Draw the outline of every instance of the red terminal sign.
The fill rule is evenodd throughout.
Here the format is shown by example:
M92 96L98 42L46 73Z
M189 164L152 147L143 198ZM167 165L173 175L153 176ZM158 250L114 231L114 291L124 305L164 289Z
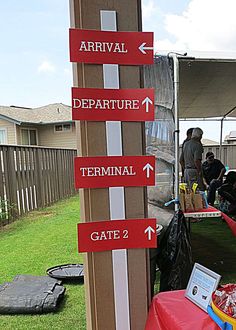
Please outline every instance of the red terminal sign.
M98 188L126 186L155 186L155 156L105 156L101 157L97 156L98 157L76 157L74 166L75 176L75 185L76 189L81 188Z
M138 65L149 64L153 64L153 32L124 32L102 31L92 30L74 29L70 29L69 33L70 45L70 62L78 62L102 64L106 63L111 64Z
M79 252L93 252L109 250L120 249L143 248L157 248L156 223L156 219L151 219L138 219L120 220L116 220L93 222L84 223L78 224L78 248Z
M72 120L79 120L102 121L154 121L154 89L107 89L85 88L78 88L72 87Z

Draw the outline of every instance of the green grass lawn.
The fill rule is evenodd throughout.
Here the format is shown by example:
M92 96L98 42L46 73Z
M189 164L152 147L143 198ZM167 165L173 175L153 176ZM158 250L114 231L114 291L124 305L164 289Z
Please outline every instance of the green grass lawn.
M208 268L216 272L222 276L221 283L236 283L236 264L235 260L236 250L236 238L231 232L229 228L226 223L219 218L205 218L202 222L196 223L191 223L191 234L192 248L194 261L199 263Z
M13 279L16 274L46 275L46 269L53 266L66 263L83 263L82 255L79 255L77 251L77 224L80 218L79 197L76 196L58 203L44 210L31 212L28 216L0 229L0 249L1 253L0 266L0 284ZM20 330L25 329L29 330L34 329L80 329L78 330L86 329L84 288L84 284L65 284L66 290L65 296L58 312L39 315L0 315L0 329Z

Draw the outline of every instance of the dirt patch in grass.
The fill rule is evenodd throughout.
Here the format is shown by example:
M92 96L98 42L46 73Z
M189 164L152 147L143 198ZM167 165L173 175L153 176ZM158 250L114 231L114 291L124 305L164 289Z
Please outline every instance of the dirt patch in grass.
M28 217L30 218L41 217L48 217L56 215L56 212L52 211L45 211L41 210L37 210L35 211L34 211L30 213L29 213Z

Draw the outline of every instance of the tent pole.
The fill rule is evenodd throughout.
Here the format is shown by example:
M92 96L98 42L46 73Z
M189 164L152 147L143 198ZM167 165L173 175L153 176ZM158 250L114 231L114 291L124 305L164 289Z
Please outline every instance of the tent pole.
M219 150L220 160L223 161L222 148L223 134L223 124L225 117L223 116L221 120L221 124L220 135L220 148Z
M171 56L173 60L174 70L174 108L175 128L174 134L175 150L175 165L174 180L175 178L174 185L174 198L179 201L179 114L178 103L179 83L179 63L177 54L173 53L172 52ZM175 211L178 211L179 207L179 203L175 203Z

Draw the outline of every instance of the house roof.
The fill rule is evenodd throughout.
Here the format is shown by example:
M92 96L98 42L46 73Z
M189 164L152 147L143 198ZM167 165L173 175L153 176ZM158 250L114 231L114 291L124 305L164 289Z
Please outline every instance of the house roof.
M236 131L232 131L228 134L230 135L226 135L225 140L226 141L230 140L234 140L235 142L236 138Z
M64 122L72 122L71 107L67 105L60 103L50 104L42 107L34 108L27 108L15 106L0 106L0 118L13 122L19 125L24 124L48 124Z
M236 131L231 131L229 135L229 138L236 138Z
M219 145L219 143L215 141L208 139L202 139L201 141L203 145Z

